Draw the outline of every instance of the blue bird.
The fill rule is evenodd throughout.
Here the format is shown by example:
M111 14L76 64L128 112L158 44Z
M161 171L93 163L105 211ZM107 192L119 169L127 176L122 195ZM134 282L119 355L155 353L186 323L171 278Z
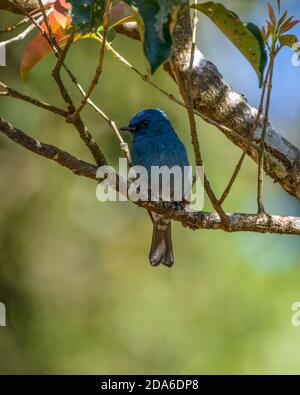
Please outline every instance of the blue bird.
M186 149L178 137L171 123L164 112L158 109L148 109L137 113L131 119L128 127L119 128L122 130L127 130L131 132L133 137L132 140L131 154L133 166L142 166L147 170L149 182L151 181L151 166L166 166L170 168L177 165L182 170L189 165ZM174 260L171 235L171 221L163 216L150 211L149 213L153 223L153 229L152 242L149 257L151 265L157 266L161 263L169 267L173 266ZM174 188L170 184L171 194ZM172 178L169 183L172 184ZM183 192L187 192L185 188Z

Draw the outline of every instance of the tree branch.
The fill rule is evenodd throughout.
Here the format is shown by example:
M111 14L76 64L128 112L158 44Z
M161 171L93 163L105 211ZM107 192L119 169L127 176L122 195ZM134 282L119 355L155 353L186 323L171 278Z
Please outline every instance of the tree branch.
M30 151L48 159L54 160L58 164L71 170L74 174L86 177L96 181L97 166L78 159L72 155L54 146L37 141L20 130L14 127L2 118L0 118L0 131L10 139ZM256 214L244 214L236 213L234 214L228 214L229 227L225 230L229 232L246 231L264 233L300 235L300 217L258 215ZM168 218L179 222L184 226L193 229L222 229L222 223L220 218L217 213L199 212L192 212L177 208L169 203L139 202L134 202L139 206L152 211L162 214Z
M96 179L96 175L97 167L89 163L78 159L66 152L52 145L46 144L34 139L26 134L20 130L14 127L2 118L0 116L0 131L4 134L10 139L30 151L46 158L53 160L62 166L67 168L73 172L74 174L84 176L92 179Z
M35 25L31 24L22 32L15 36L5 41L0 42L0 48L3 47L5 47L15 42L16 42L20 41L24 39L35 29ZM40 22L43 18L40 18L36 21ZM13 29L13 27L11 27L10 30L11 32Z
M30 20L27 16L16 23L3 28L0 28L0 33L9 33L15 30L21 26L30 22ZM38 11L35 15L35 17L38 17L42 14L39 12Z

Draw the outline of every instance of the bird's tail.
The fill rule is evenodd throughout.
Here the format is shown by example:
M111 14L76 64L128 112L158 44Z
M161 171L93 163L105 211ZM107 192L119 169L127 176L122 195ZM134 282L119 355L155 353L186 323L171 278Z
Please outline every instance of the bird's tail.
M151 248L149 256L149 259L152 266L157 266L161 263L168 267L172 266L174 262L171 234L171 221L158 214L151 212L151 216L153 223L153 231Z

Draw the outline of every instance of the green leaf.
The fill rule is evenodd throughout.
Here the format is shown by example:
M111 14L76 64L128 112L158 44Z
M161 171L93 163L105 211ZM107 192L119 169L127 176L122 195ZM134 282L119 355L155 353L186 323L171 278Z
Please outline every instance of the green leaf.
M96 32L102 24L103 20L103 16L105 3L105 0L67 0L72 6L72 19L73 25L77 31L83 34Z
M233 12L229 10L221 4L210 1L208 2L191 6L200 11L209 17L226 36L240 51L248 60L255 70L259 78L260 88L262 84L264 72L267 62L267 54L265 48L265 44L260 29L255 25L251 23L243 23L239 17Z
M285 34L287 35L282 35L279 37L279 41L282 47L287 46L292 48L294 44L298 42L298 40L296 36L291 34Z
M263 80L264 72L267 62L268 56L267 58L267 53L265 47L265 41L260 29L254 24L250 22L246 23L244 23L244 26L254 35L258 42L260 47L261 52L260 54L259 75L258 73L260 80L260 87L262 86Z
M125 0L125 2L134 8L139 14L138 23L141 36L143 40L144 52L150 66L150 70L152 74L156 71L158 67L168 60L172 53L172 40L171 29L177 12L180 7L188 4L188 0L150 0L146 1L138 0Z
M281 26L285 21L288 14L288 11L286 10L281 17L278 22L278 27L282 27Z

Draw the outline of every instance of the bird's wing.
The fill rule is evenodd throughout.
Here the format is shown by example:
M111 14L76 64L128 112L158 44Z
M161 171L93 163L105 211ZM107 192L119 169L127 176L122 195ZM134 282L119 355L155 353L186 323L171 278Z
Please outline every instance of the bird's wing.
M179 167L189 166L189 163L185 147L178 138L174 141L173 139L168 140L164 139L164 140L160 142L159 157L159 161L160 165L165 165L170 167L175 166L181 166Z
M152 139L144 139L139 141L138 141L133 145L132 154L132 162L134 166L144 166L149 172L152 166L159 166L160 164L161 149L160 144Z

